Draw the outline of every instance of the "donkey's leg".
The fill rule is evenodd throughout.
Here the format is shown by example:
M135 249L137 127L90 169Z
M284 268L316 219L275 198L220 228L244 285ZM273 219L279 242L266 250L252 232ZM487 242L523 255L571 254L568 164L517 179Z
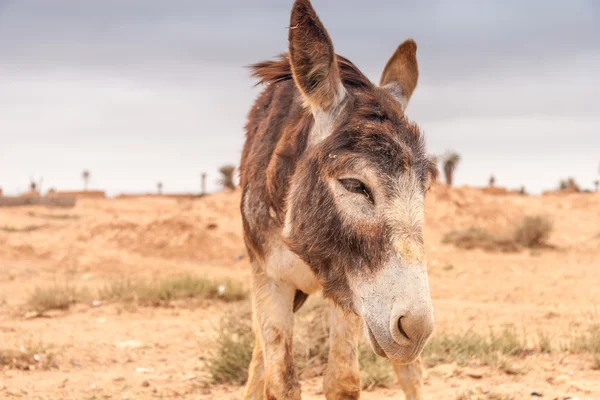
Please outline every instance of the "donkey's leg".
M300 386L295 371L292 346L293 332L293 305L296 288L284 281L273 279L261 273L255 273L253 277L254 310L262 345L264 376L264 393L267 400L300 400ZM260 373L260 368L256 368Z
M252 355L252 359L249 368L248 380L244 391L243 400L265 400L264 371L264 362L263 347L260 327L255 308L253 307L253 329L255 337L255 343Z
M405 394L407 400L423 400L422 390L423 380L423 372L421 359L420 357L411 364L403 365L392 363L396 377Z
M329 400L357 400L360 396L360 380L358 358L358 342L360 335L360 318L354 314L346 313L336 306L330 305L330 349L328 357L327 371L325 376L324 385L325 397Z

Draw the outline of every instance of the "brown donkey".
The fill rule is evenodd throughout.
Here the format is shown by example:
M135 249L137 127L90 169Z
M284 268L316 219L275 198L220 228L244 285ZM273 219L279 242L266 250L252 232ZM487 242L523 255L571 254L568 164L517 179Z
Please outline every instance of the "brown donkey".
M245 241L252 264L253 315L256 340L244 399L300 399L300 388L293 363L292 340L294 314L311 293L321 290L332 303L330 314L330 350L324 388L327 399L358 399L360 395L359 369L357 351L361 322L374 352L391 360L408 399L420 399L421 369L419 356L434 327L434 323L423 244L424 195L438 170L426 156L423 137L416 126L405 118L404 109L417 83L418 73L415 41L407 40L399 47L385 66L379 86L372 83L348 60L336 54L329 36L308 0L296 0L293 6L289 31L289 52L277 60L253 65L252 72L266 87L251 109L246 129L247 136L241 160L242 210Z

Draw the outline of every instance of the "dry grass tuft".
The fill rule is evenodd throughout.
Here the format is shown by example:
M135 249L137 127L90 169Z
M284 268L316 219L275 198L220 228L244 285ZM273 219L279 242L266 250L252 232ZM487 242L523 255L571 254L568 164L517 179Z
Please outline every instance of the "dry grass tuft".
M538 348L541 353L544 353L551 354L553 350L552 341L550 335L545 332L541 331L539 331L537 335L538 339Z
M477 228L471 228L463 231L452 231L448 233L443 237L442 242L453 244L459 248L468 250L476 248L480 248L489 251L511 252L515 252L519 250L519 246L511 239L494 235L484 230Z
M88 300L90 296L87 290L79 289L72 285L66 284L56 284L53 286L42 288L37 286L28 299L26 305L29 310L41 313L52 310L67 310L72 305L76 303Z
M491 331L489 335L484 335L470 331L460 334L435 334L425 348L423 354L423 359L427 365L432 366L441 363L455 362L463 367L474 360L482 364L506 370L508 369L504 356L518 356L527 353L526 342L523 336L518 335L514 327L507 327L498 333Z
M378 356L374 353L369 345L364 342L359 346L359 360L362 390L372 390L379 387L388 387L394 383L394 373L390 362L389 361Z
M0 349L0 367L7 369L32 370L46 370L54 368L57 366L54 352L52 352L50 347L40 342L35 342L31 341L17 349Z
M575 336L564 346L564 350L574 353L592 353L594 360L593 369L600 369L600 325L592 325L587 332L584 332Z
M175 300L195 298L212 299L218 299L229 302L242 300L248 298L248 292L239 283L229 280L219 283L202 278L198 278L191 275L181 275L159 280L117 281L99 290L99 297L106 301L119 301L135 303L141 306L160 306Z
M553 223L548 217L540 216L529 216L524 218L522 222L517 227L514 234L515 242L525 247L534 248L547 246L547 241L553 229Z
M211 383L217 383L243 384L247 381L248 375L248 367L251 360L254 343L254 337L252 329L251 313L247 307L243 311L223 317L217 335L218 335L213 347L214 351L207 357L206 364L211 377Z
M546 217L540 216L529 216L524 218L516 228L512 236L501 236L493 234L479 228L471 228L466 230L454 231L449 232L443 237L442 242L452 244L459 248L468 250L476 248L480 248L487 251L512 252L519 251L522 247L531 248L551 247L546 243L552 231L552 221Z

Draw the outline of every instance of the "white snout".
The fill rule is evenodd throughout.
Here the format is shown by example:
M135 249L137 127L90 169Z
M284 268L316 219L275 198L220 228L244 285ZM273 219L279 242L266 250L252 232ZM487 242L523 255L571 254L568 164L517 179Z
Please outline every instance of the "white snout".
M433 331L434 325L434 319L426 265L404 265L398 260L394 260L377 272L375 276L368 279L357 279L355 291L356 296L355 303L359 312L363 318L365 333L369 340L374 352L381 356L403 363L410 363L418 357Z

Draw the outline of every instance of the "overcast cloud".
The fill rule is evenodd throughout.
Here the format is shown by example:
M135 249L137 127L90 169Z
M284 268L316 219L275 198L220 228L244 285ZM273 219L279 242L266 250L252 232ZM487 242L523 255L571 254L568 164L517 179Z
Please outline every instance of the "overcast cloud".
M91 187L106 189L112 194L124 191L153 191L159 179L167 192L198 190L200 173L207 170L213 189L219 165L238 162L242 146L246 113L257 92L244 66L286 51L290 1L272 0L245 1L149 0L0 0L0 185L8 194L26 189L30 177L44 177L44 186L65 189L81 188L80 172L85 168L91 170ZM600 3L593 1L409 1L387 0L357 1L312 0L331 35L337 52L353 60L374 82L397 45L409 36L417 40L421 73L419 84L407 112L425 131L430 152L437 154L451 148L464 156L456 176L457 184L484 185L492 172L501 186L518 187L523 183L532 193L555 186L559 178L574 176L584 186L591 187L600 163Z

